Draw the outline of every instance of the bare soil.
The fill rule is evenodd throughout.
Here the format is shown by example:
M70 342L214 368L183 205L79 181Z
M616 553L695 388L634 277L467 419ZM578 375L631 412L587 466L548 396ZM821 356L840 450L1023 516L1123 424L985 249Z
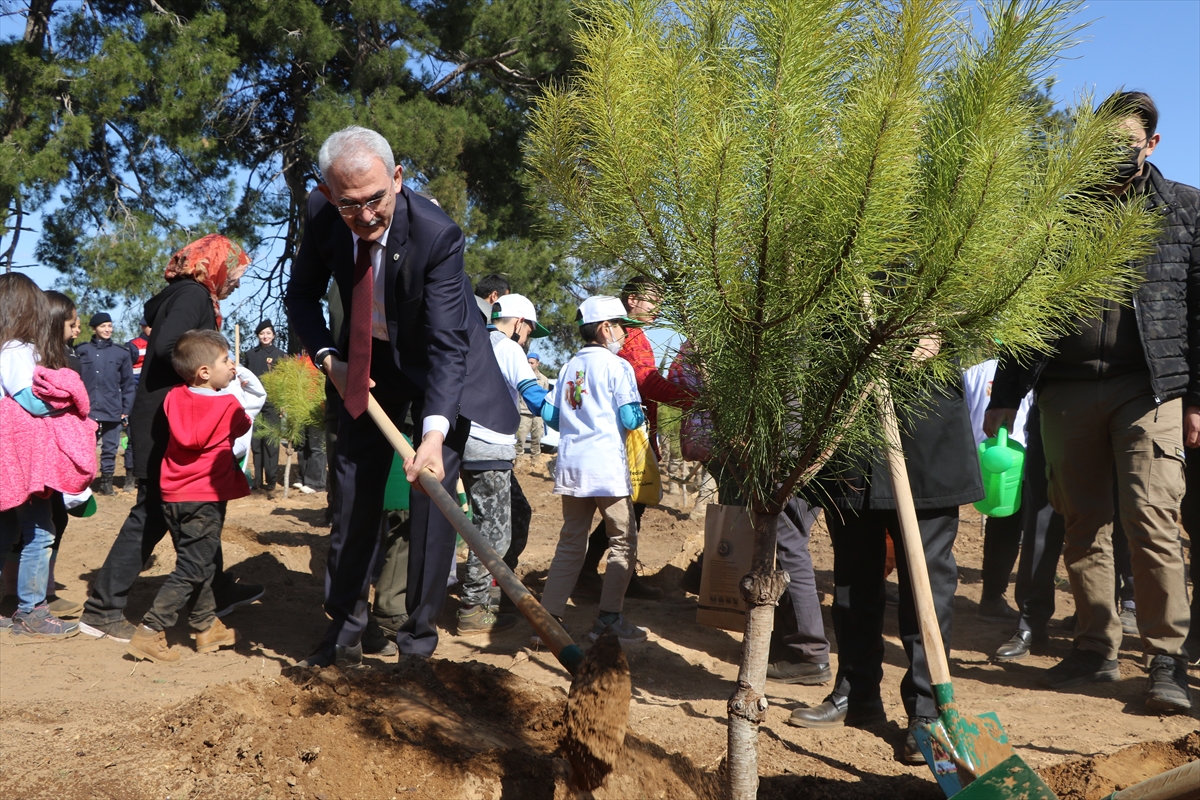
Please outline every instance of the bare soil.
M79 636L69 641L0 647L0 796L7 798L460 798L475 800L576 797L559 744L569 676L548 653L531 649L525 624L491 638L460 638L453 634L454 599L448 602L443 635L435 659L366 659L369 668L354 671L297 669L289 666L312 651L327 624L321 605L328 529L324 524L325 494L293 494L287 500L256 495L231 504L224 539L225 563L241 581L266 584L264 600L225 619L243 635L238 647L200 656L192 650L185 624L168 634L183 656L176 667L132 661L121 644ZM1008 626L976 620L983 536L979 516L965 507L956 550L960 571L951 667L960 706L970 712L996 711L1020 755L1064 798L1095 799L1200 756L1200 713L1162 717L1144 712L1140 641L1127 636L1121 659L1122 681L1055 693L1038 686L1037 677L1069 650L1068 631L1054 623L1050 645L1018 664L996 665L988 657L1009 634ZM716 798L726 744L726 706L736 675L741 635L695 624L696 598L678 588L683 571L702 547L703 511L691 493L686 506L677 493L646 513L640 538L641 573L666 594L660 602L627 601L627 616L650 631L649 642L626 649L634 687L625 752L607 783L589 796L600 798ZM884 696L889 722L869 729L804 730L786 725L791 708L821 702L829 688L768 684L770 708L759 738L760 798L941 798L928 770L895 761L906 721L898 690L905 662L892 614L885 629ZM70 522L57 565L58 595L80 600L132 503L132 494L103 497L95 517ZM545 469L524 463L517 472L534 509L530 543L519 571L526 584L539 589L549 565L562 516ZM139 620L174 563L170 542L165 540L130 596L128 618ZM832 550L823 528L811 540L819 587L827 610L832 586ZM596 600L580 597L568 611L566 622L577 633L591 626ZM1068 593L1060 590L1059 619L1072 611Z

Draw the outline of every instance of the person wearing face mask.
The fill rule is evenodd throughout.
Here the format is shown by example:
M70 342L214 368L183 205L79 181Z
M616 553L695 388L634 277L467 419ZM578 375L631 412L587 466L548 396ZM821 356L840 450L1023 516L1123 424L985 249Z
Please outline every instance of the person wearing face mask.
M1143 278L1124 303L1106 303L1055 342L1047 355L1034 365L1004 364L998 373L984 425L989 437L1003 424L1010 428L1019 399L1030 387L1036 388L1052 507L1065 518L1064 556L1077 614L1074 647L1064 660L1044 673L1044 685L1063 690L1088 682L1119 681L1118 655L1123 630L1114 594L1113 521L1118 513L1128 541L1134 576L1137 624L1150 665L1144 705L1154 713L1187 712L1191 707L1183 648L1190 620L1178 523L1185 486L1185 447L1200 447L1200 250L1195 239L1200 212L1200 190L1165 178L1148 160L1159 144L1157 107L1145 92L1119 92L1106 99L1100 109L1118 114L1120 135L1127 138L1128 158L1118 166L1107 190L1115 203L1142 200L1163 219L1153 251L1138 264Z
M473 517L481 533L512 569L516 570L517 560L527 541L532 512L513 471L517 440L514 434L493 431L481 425L472 425L464 451L461 475L471 506ZM548 336L550 332L538 322L533 304L521 294L505 294L495 301L490 319L493 328L488 335L515 409L519 397L533 413L540 414L547 392L538 382L526 356L525 347L530 339ZM461 592L461 607L457 614L457 633L462 636L475 636L498 632L512 627L518 622L515 614L495 612L489 607L492 577L473 550L466 560L466 576Z
M584 562L592 519L599 509L608 533L609 554L599 601L599 613L587 637L593 642L610 627L622 642L645 641L647 631L626 621L622 614L625 595L637 559L637 525L631 500L632 490L624 440L625 432L638 427L645 421L633 368L618 354L629 330L642 324L626 315L625 306L615 297L597 296L586 299L579 308L577 319L585 346L561 369L553 396L542 407L542 419L552 428L560 432L554 493L562 495L563 523L541 601L548 612L561 619Z

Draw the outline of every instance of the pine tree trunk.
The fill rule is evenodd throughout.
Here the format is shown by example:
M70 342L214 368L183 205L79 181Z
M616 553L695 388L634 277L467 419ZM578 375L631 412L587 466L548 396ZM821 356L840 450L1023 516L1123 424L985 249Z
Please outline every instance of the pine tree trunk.
M286 500L289 496L291 483L290 478L290 473L292 449L289 445L284 448L285 453L284 490L283 495Z
M741 580L741 593L748 606L742 656L736 689L728 704L729 725L728 738L726 800L752 800L757 796L758 780L757 739L759 726L765 716L768 703L764 692L774 611L790 579L786 572L775 570L776 530L779 514L753 513L755 537L751 572Z

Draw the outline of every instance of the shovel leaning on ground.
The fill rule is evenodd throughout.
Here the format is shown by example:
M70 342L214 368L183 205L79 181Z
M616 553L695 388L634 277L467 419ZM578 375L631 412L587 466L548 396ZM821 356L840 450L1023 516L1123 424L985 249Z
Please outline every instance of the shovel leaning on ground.
M597 788L615 766L623 745L631 696L631 683L627 661L616 637L610 634L603 636L585 655L559 623L531 594L471 521L430 470L426 469L418 475L421 486L527 620L546 646L573 678L568 696L563 747L572 766L576 782L586 790ZM373 396L368 394L368 413L395 450L406 460L415 456L415 451Z
M923 547L893 402L888 384L880 382L874 388L885 436L887 456L921 635L938 710L938 719L932 724L919 726L913 734L942 791L960 800L1053 800L1056 796L1034 771L1014 752L996 715L992 712L971 716L963 714L955 701L948 664L936 615Z

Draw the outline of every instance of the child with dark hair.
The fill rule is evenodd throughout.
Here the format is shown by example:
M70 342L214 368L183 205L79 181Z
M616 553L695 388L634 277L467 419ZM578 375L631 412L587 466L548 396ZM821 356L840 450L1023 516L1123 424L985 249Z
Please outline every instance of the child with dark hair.
M175 624L180 612L194 595L195 599L188 623L198 632L194 635L197 652L210 652L237 643L236 631L225 626L217 616L212 587L227 501L249 495L249 485L234 461L233 442L249 430L252 422L233 393L224 392L236 375L227 340L215 330L192 330L179 337L171 356L173 369L187 382L169 391L163 407L171 430L160 479L164 514L176 551L177 563L126 648L135 658L170 664L178 663L181 655L168 646L164 631Z

